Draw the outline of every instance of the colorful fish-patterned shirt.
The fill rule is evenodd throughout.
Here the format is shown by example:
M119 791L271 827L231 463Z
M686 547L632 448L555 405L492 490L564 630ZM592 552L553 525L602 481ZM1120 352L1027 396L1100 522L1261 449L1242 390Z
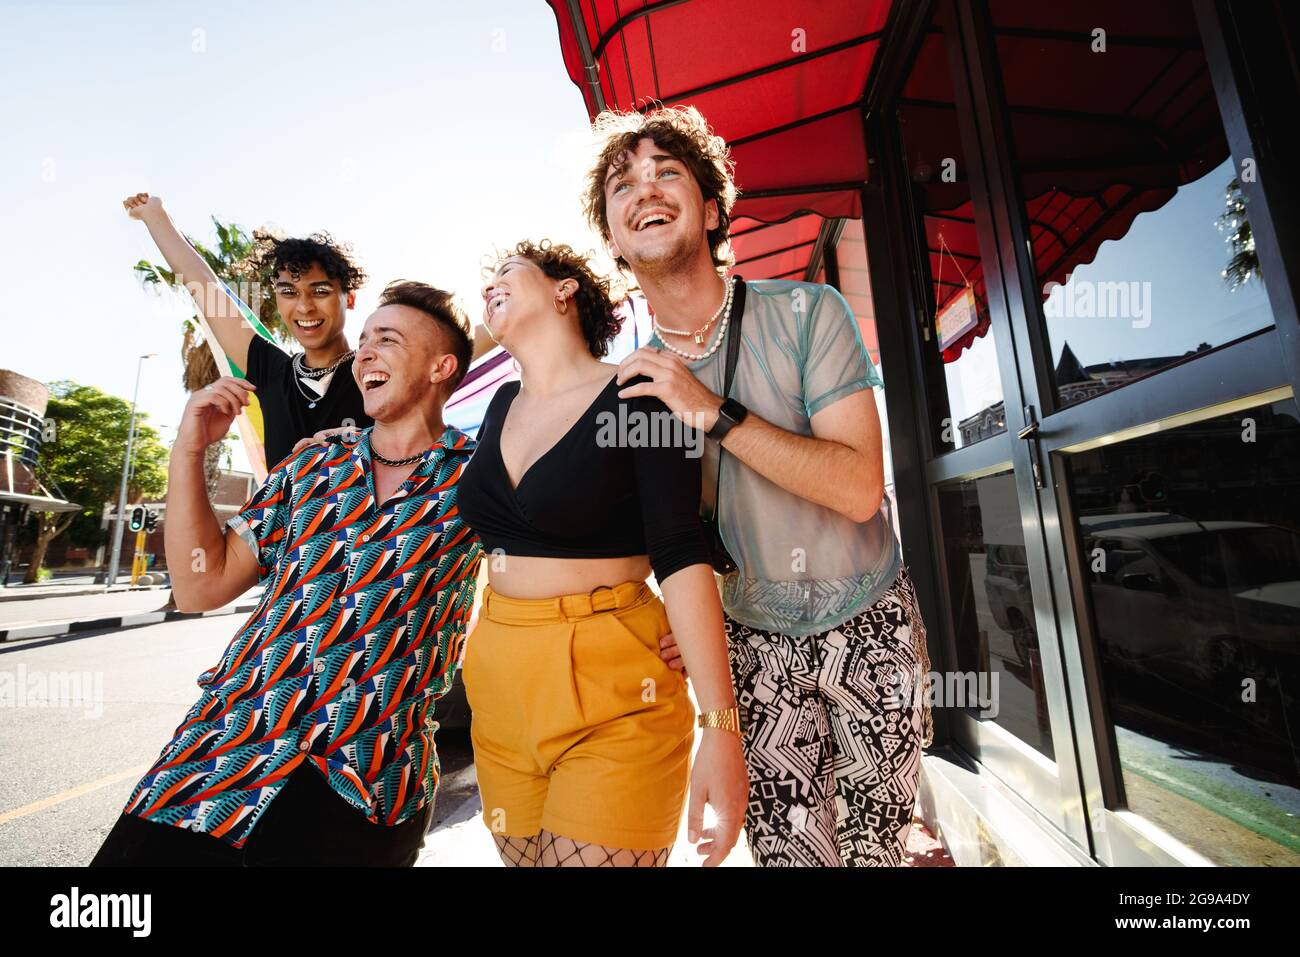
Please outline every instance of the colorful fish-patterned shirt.
M450 426L386 503L377 503L371 464L370 429L308 449L282 463L229 524L256 553L264 592L256 609L215 666L198 677L202 693L152 767L133 790L124 813L209 834L240 848L291 772L308 761L325 776L333 790L372 822L389 826L405 822L434 800L440 769L434 742L434 701L448 690L462 659L482 549L478 539L459 517L456 482L476 443Z

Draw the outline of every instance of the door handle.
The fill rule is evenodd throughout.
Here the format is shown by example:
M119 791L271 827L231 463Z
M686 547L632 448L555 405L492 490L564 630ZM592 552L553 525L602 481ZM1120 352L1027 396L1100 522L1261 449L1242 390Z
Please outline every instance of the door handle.
M1035 488L1041 490L1045 488L1045 484L1040 463L1040 451L1038 437L1040 427L1033 406L1029 405L1023 407L1026 425L1017 432L1018 438L1029 442L1029 453L1033 473Z

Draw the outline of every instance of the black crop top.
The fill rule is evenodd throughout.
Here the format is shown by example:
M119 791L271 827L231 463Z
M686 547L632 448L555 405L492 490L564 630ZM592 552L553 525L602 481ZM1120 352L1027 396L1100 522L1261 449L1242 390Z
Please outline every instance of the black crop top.
M507 412L521 386L517 380L500 386L490 403L477 437L477 447L458 482L457 501L461 517L479 536L486 553L499 549L507 555L580 558L620 557L647 554L659 583L683 567L710 561L700 515L702 433L689 431L656 397L642 396L620 399L617 391L650 378L638 375L620 386L614 376L569 431L529 467L514 490L500 453L499 436Z

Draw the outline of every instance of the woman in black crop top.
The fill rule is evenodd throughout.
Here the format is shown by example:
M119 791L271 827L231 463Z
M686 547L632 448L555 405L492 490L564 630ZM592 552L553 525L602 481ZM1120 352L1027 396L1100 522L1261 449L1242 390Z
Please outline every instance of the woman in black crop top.
M489 577L477 626L467 639L463 671L485 819L507 864L664 864L677 833L689 779L693 805L707 800L719 814L713 846L726 854L743 823L747 778L738 733L705 726L693 773L690 768L695 713L683 679L659 658L660 641L670 630L681 649L704 713L735 707L720 602L699 517L701 433L685 428L656 397L618 398L617 366L600 361L621 324L607 286L569 246L523 243L501 261L483 291L487 331L520 363L522 382L500 386L485 414L475 452L459 479L455 502L462 518L481 538ZM645 582L652 570L663 594L662 602Z

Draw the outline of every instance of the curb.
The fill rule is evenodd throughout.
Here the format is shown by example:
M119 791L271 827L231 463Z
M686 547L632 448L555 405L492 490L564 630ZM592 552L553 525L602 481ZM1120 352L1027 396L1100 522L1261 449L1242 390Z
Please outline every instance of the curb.
M258 607L256 602L200 612L167 611L139 612L125 615L70 621L60 621L29 625L0 630L0 643L22 639L58 636L77 632L101 630L119 630L159 623L215 617L234 614L250 614Z
M16 589L21 586L12 586L8 589L0 589L0 603L42 599L125 593L143 593L151 591L171 591L171 585L139 586L128 586L118 585L107 591L102 584L94 586L72 586L66 591L52 591L25 593L19 593L10 589ZM24 586L33 589L37 586Z

